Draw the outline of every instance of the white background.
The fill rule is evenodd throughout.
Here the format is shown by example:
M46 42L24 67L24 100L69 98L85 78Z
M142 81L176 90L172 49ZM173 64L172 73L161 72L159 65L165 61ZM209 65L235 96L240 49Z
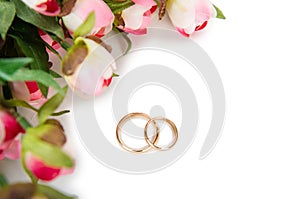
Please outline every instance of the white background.
M205 160L197 160L204 136L198 136L193 145L183 158L170 167L157 173L142 175L131 175L116 172L103 166L91 157L82 145L78 136L71 127L67 125L69 141L68 145L76 159L76 169L74 174L55 180L52 184L56 187L69 193L73 193L84 199L99 198L129 198L133 199L144 198L203 198L208 199L229 198L233 199L248 198L299 198L300 168L300 129L299 125L300 113L300 65L299 56L300 36L298 6L298 1L294 0L279 1L275 0L254 0L248 1L217 0L213 2L222 9L227 18L226 20L212 20L205 31L193 35L192 39L198 43L209 55L215 63L222 78L225 89L227 101L227 107L226 120L222 136L214 151ZM8 160L0 164L6 175L14 182L24 178L15 163ZM154 26L169 26L169 22L166 18L160 25L154 22ZM64 122L68 122L68 118L63 118Z

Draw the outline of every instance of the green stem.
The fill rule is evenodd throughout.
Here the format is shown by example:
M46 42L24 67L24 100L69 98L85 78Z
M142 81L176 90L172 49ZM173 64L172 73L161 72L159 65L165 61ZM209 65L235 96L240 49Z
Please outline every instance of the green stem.
M0 190L4 188L8 185L8 183L4 175L0 174Z
M22 150L22 159L21 157L22 166L24 170L31 180L33 184L37 184L38 183L38 179L34 176L33 175L26 166L25 159L25 151Z
M29 176L33 184L37 184L38 183L38 179L35 177L33 175L28 169L26 166L25 159L26 154L24 150L22 148L22 154L21 158L22 166L27 175ZM22 116L18 113L17 112L13 112L13 114L19 123L24 129L28 129L29 128L33 126Z
M66 51L71 48L71 45L64 41L63 41L61 42L60 43L60 44Z
M126 33L120 31L117 27L113 27L113 30L117 33L121 34L121 35L127 43L127 48L124 54L125 55L129 52L132 46L132 43L129 37L128 37Z
M31 127L33 126L27 121L27 119L20 115L18 112L14 111L13 114L16 119L18 122L25 130Z
M65 41L61 39L54 35L49 34L52 39L60 44L62 48L63 48L67 51L70 47L71 49L71 45Z
M45 46L53 53L60 59L58 60L62 60L62 58L58 52L59 51L57 51L50 45L46 42L44 42Z
M48 186L39 184L37 187L37 191L48 198L63 199L75 199L76 197L65 195L65 194L58 191Z

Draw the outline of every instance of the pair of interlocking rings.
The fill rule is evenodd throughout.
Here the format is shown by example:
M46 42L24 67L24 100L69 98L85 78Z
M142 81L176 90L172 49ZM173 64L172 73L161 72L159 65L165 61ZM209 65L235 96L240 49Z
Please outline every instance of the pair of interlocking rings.
M178 131L176 125L170 120L166 118L160 117L156 117L152 118L148 115L144 113L140 113L136 112L134 113L130 113L124 116L119 122L116 129L116 135L118 142L122 148L126 150L127 151L134 153L143 153L147 152L152 149L160 151L165 151L171 149L176 143L178 139ZM147 145L141 148L134 148L130 147L124 143L124 142L121 138L121 134L123 125L129 120L134 118L142 118L148 120L148 121L145 126L144 131L144 137L147 144ZM160 129L157 125L157 121L162 121L168 124L171 129L173 134L173 138L171 142L168 145L164 146L159 146L157 145L159 138L160 133ZM150 139L148 133L148 129L151 124L155 126L155 132L154 134Z

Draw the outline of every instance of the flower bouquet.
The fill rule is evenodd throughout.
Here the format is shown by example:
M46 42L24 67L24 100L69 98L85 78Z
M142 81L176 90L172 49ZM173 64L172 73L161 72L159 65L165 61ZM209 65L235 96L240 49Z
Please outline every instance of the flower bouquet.
M63 148L66 142L66 138L62 124L55 117L68 113L68 110L56 111L63 101L69 87L75 93L84 97L100 95L105 88L109 87L114 77L119 76L114 72L117 68L110 51L113 47L104 43L102 37L111 32L122 35L128 43L127 53L130 49L130 40L127 34L146 35L152 17L162 18L168 16L176 29L184 36L188 37L195 32L204 29L211 17L225 19L221 10L207 0L0 0L0 163L5 158L16 160L21 159L23 168L30 178L32 182L8 185L4 175L0 175L0 199L19 198L47 198L51 199L72 198L57 191L45 184L61 175L68 174L74 170L75 160ZM32 124L21 114L20 109L36 112L36 125ZM59 61L59 70L53 67L49 57L56 56ZM96 89L90 89L90 78L97 79ZM101 77L96 75L99 68L107 67ZM65 79L66 87L58 83L58 79ZM79 71L84 69L84 73ZM39 184L41 180L44 184Z

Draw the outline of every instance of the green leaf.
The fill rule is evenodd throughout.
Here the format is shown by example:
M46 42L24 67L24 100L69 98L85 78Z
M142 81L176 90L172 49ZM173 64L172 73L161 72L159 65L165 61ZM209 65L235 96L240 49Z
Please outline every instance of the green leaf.
M9 99L11 100L5 100L1 101L0 99L0 103L4 105L6 107L10 107L12 108L17 107L21 107L30 109L36 112L40 111L39 110L32 106L28 103L26 101L14 99ZM57 112L51 114L51 116L60 116L62 115L71 112L68 110L65 110Z
M31 68L34 69L39 69L48 72L49 70L49 64L48 62L49 58L44 42L40 37L38 33L38 30L33 26L19 19L16 19L13 24L11 29L8 33L8 35L14 39L25 56L33 58L33 62Z
M49 199L74 199L77 197L68 196L62 193L61 193L54 189L50 187L45 185L39 185L41 184L37 185L37 191L48 198Z
M0 174L0 190L7 186L8 184L8 183L4 175Z
M59 93L55 95L51 98L44 104L43 105L38 112L38 117L39 123L43 123L47 120L49 116L53 114L54 112L59 106L62 102L64 98L68 87L64 87L63 90L64 90L64 94L62 95Z
M1 103L2 103L7 107L22 107L30 109L36 112L39 110L37 109L36 108L32 106L28 103L22 100L12 99L8 100L1 101Z
M0 1L0 35L4 41L6 37L6 34L8 30L12 23L16 13L15 5L11 2L4 1Z
M113 73L112 77L119 77L121 75L114 73Z
M115 1L109 0L104 0L106 3L110 8L114 14L116 14L120 13L125 9L135 4L134 3L132 0Z
M28 129L25 135L22 140L22 148L24 155L28 152L30 152L41 159L44 163L50 166L55 167L59 167L57 168L63 167L72 168L74 164L72 159L64 152L60 148L56 146L43 141L37 136L37 133L45 132L50 125L42 125L37 127Z
M59 112L53 113L52 112L51 116L60 116L64 114L70 113L70 110L64 110Z
M7 36L4 42L4 40L0 38L0 57L5 58L7 58L20 57L17 52L17 50L15 46L15 42L12 38L8 37Z
M8 34L11 37L15 40L20 50L25 56L33 58L33 63L31 64L31 68L34 69L38 69L42 70L46 72L49 72L49 62L48 64L49 57L45 47L45 45L43 41L40 37L36 28L36 27L33 26L17 18L16 18ZM49 87L39 84L39 87L42 93L47 98L48 88Z
M216 10L217 14L216 18L222 19L226 19L226 18L222 11L215 5L213 5Z
M60 26L55 17L51 17L39 14L39 13L30 8L20 0L10 0L15 4L16 8L17 16L23 20L45 31L50 32L56 35L60 38L64 38L64 34L61 27Z
M64 95L64 91L63 90L59 85L53 78L51 75L43 71L39 70L32 70L25 68L21 68L12 74L2 73L0 73L0 79L7 81L35 81L42 84L46 86L50 86L55 89L62 95Z
M55 78L62 78L62 76L56 72L52 70L49 71L49 72L52 77Z
M0 59L0 78L3 74L5 76L7 74L11 75L21 68L26 66L30 64L33 60L34 59L28 58L3 58L5 59Z
M76 37L84 36L91 32L94 27L96 19L94 10L93 12L91 12L82 24L75 30L74 35L74 39L78 38Z

